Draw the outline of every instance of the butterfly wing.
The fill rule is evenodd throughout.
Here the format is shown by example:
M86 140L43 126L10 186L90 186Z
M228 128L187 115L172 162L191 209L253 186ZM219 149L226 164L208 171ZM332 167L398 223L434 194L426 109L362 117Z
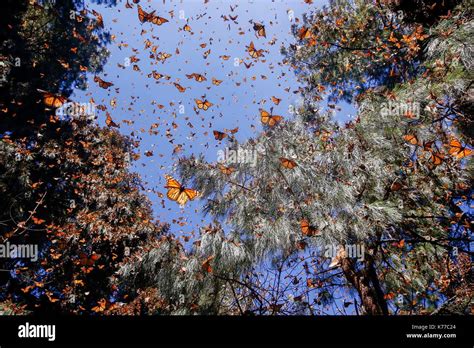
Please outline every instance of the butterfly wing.
M282 120L283 118L282 116L274 115L272 116L270 116L268 123L269 126L272 127L274 126Z
M288 169L292 169L296 167L297 166L296 162L290 159L282 157L280 157L280 161L282 166Z
M262 109L258 110L260 111L261 121L264 124L268 124L269 120L270 120L271 116L268 112Z
M411 134L406 134L408 135L404 135L403 138L404 140L413 145L417 145L418 144L418 140L416 136Z
M223 140L226 136L227 138L227 134L226 133L215 130L214 129L213 133L216 140Z

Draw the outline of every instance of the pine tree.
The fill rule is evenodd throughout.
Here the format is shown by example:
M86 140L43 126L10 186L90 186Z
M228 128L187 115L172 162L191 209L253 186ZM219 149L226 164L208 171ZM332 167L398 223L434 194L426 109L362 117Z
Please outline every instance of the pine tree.
M432 27L424 28L422 24L406 20L408 13L401 14L380 3L336 1L330 7L306 16L303 27L294 28L298 43L284 52L307 86L303 92L304 101L294 118L265 129L261 135L242 144L234 140L228 144L229 149L251 151L257 155L257 165L247 162L220 164L233 169L225 171L217 164L206 163L202 157L191 157L180 162L181 177L199 190L206 202L205 211L229 225L228 237L241 245L243 259L231 254L219 261L230 269L239 265L246 270L268 258L286 259L289 254L301 253L312 256L321 272L332 271L320 259L323 251L332 245L343 247L330 264L342 270L346 284L357 293L365 314L420 313L433 310L445 296L438 280L446 257L456 264L457 254L473 256L468 244L472 237L469 211L458 207L470 205L470 176L472 165L465 143L470 141L455 126L471 116L458 111L457 102L465 99L471 88L470 62L472 58L472 17L466 4L462 3ZM342 98L357 103L358 114L356 119L342 126L335 122L331 113L320 112L314 102L323 99L325 92L336 101ZM364 245L364 261L349 257L346 246Z

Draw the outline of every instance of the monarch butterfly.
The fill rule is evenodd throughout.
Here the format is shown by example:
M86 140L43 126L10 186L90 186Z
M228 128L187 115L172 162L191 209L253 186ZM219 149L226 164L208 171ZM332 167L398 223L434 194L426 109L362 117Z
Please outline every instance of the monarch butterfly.
M183 28L184 32L185 31L191 32L191 28L187 23Z
M113 120L111 116L107 111L106 113L106 124L109 128L110 127L120 128L120 125L116 124Z
M252 41L248 47L247 45L247 50L249 54L252 58L258 58L264 56L263 53L263 49L258 49L260 50L255 49L255 47L253 41Z
M163 52L160 52L157 57L157 60L164 62L164 61L172 56L171 54Z
M176 88L177 88L179 92L184 93L186 89L187 88L183 87L179 84L175 82L176 83L173 83Z
M193 200L197 197L198 193L197 191L192 189L183 187L179 182L172 177L166 174L167 183L164 187L168 189L167 196L170 200L176 201L179 205L184 206L188 200Z
M434 165L436 166L441 164L442 163L444 159L444 155L438 152L432 152L430 159L433 164Z
M251 66L252 68L252 66L253 65L251 61L248 65L245 61L244 63L245 66L248 70Z
M280 157L279 159L282 166L288 169L292 169L296 167L297 165L298 164L294 161L290 159L284 157Z
M239 128L240 127L237 127L233 129L226 129L226 131L228 131L232 134L234 134L238 132Z
M310 225L308 220L306 219L302 219L300 223L301 230L303 235L308 236L314 236L318 234L319 232L315 227Z
M226 55L222 55L218 57L222 59L225 61L229 60L230 58L230 56Z
M391 185L390 190L396 192L394 191L398 191L402 189L403 188L403 184L402 183L398 181L394 181Z
M465 146L462 146L462 145L459 140L455 139L452 139L449 144L450 148L449 150L449 154L457 158L457 159L461 159L468 156L472 154L473 151Z
M404 135L403 138L404 140L413 145L418 145L418 140L416 136L415 135L407 134L409 135Z
M298 36L300 40L306 39L311 37L312 36L312 32L308 29L310 28L302 27L298 32Z
M219 169L223 174L228 175L232 174L235 170L235 168L224 166L223 164L219 164Z
M235 20L239 17L237 16L239 15L233 16L229 14L229 18L234 21L237 21Z
M152 71L152 73L148 75L149 77L152 76L157 80L164 77L165 76L155 71Z
M205 111L209 109L213 104L211 103L206 99L204 101L197 99L195 99L195 102L198 108L201 109L205 110Z
M205 51L203 55L204 59L208 59L207 58L211 52L211 49L210 49L206 51Z
M114 85L110 82L107 82L103 80L97 76L94 77L94 82L98 83L98 84L101 88L106 89Z
M93 253L89 258L86 253L81 253L79 256L79 264L83 266L93 266L96 261L102 256L99 254Z
M224 80L219 80L213 77L212 79L212 83L217 86L219 86L223 81Z
M261 122L264 124L266 124L271 127L275 126L278 122L280 122L283 118L282 116L274 115L273 115L262 109L259 109L261 117Z
M97 27L102 27L102 29L104 25L103 20L103 19L102 15L94 10L92 10L93 15L96 17L96 21L97 21L96 23Z
M156 25L160 26L165 23L170 21L167 20L167 19L155 15L151 18L150 22Z
M226 133L215 130L214 129L213 133L216 140L222 140L228 136L228 134Z
M210 264L210 263L214 258L214 256L210 256L201 264L203 270L208 273L212 273L213 270Z
M271 99L275 105L279 105L279 104L281 100L282 99L280 99L276 97L272 96Z
M138 6L138 15L140 22L145 23L143 22L149 21L154 14L155 11L154 11L150 13L145 12L139 4Z
M433 149L431 149L434 143L434 141L429 141L427 142L423 142L423 147L424 151L430 151Z
M48 107L58 108L62 106L67 100L67 98L60 95L53 94L42 90L37 90L43 94L43 100L44 104Z
M193 79L193 78L198 82L208 81L206 77L202 75L197 73L192 73L194 74L186 74L186 77L189 79Z
M102 299L97 302L97 306L92 307L92 311L97 312L103 312L106 308L106 300L104 299Z
M257 37L262 37L266 38L266 35L265 26L260 23L254 23L253 28L256 33L255 33Z
M155 11L148 13L142 9L140 5L138 5L138 16L141 23L148 22L150 22L157 25L161 25L164 23L168 22L168 20L162 17L161 17L154 15Z

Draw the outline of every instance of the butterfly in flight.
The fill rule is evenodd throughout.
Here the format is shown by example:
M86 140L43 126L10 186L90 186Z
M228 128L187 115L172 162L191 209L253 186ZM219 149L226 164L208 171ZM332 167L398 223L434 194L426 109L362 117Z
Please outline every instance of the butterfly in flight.
M223 81L224 80L219 80L213 77L212 79L212 83L217 86L219 86Z
M221 140L222 140L228 136L228 134L226 133L215 130L213 132L215 139L220 141Z
M67 98L60 95L50 93L43 90L38 89L39 92L43 94L43 100L44 104L48 107L57 108L61 107L67 100Z
M183 186L176 180L172 177L168 175L166 175L167 182L165 186L168 189L167 196L170 200L176 201L180 206L184 206L188 200L193 200L198 196L198 191L194 190L195 189L186 188Z
M148 22L150 22L159 26L167 22L169 22L168 20L162 17L160 17L154 14L156 12L154 11L148 13L142 9L140 5L138 5L138 16L141 23Z
M206 99L203 101L199 99L195 99L195 102L198 108L203 110L205 111L209 109L213 104L211 103Z
M263 109L259 109L262 123L271 127L275 126L278 123L283 119L283 117L278 115L273 115L270 113L269 113Z
M254 45L253 40L247 47L247 51L251 57L257 59L255 58L263 57L263 49L261 49L257 50Z
M94 77L94 82L98 83L99 86L104 89L108 89L109 87L113 86L113 83L109 82L107 82L103 80L97 76Z
M253 30L254 30L257 37L262 37L266 38L266 34L265 27L263 24L255 22L253 26Z
M193 73L191 74L186 74L186 77L189 79L195 79L195 81L200 82L207 81L207 78L203 75L197 73Z

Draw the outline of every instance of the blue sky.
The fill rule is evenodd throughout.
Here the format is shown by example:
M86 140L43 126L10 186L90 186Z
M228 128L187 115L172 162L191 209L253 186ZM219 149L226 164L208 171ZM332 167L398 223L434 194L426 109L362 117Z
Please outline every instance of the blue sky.
M149 23L139 23L136 4L132 9L125 8L125 1L118 1L116 6L108 7L91 3L86 4L87 9L94 9L102 14L106 28L115 38L109 46L110 56L100 76L103 80L113 82L114 86L106 90L99 87L89 75L89 88L84 91L77 90L72 98L78 102L88 102L92 96L97 104L105 105L116 123L121 124L120 133L134 136L140 143L141 159L134 163L134 170L142 176L148 196L152 202L155 216L161 221L172 223L171 233L186 236L209 222L200 212L203 203L198 201L192 202L182 209L175 202L159 197L159 193L166 194L164 174L173 174L174 165L179 156L203 153L208 161L217 161L217 150L225 148L225 142L220 143L213 138L212 129L221 130L239 127L236 137L240 141L257 136L261 129L258 109L274 107L274 113L290 119L289 106L297 102L299 95L293 93L299 86L292 68L282 64L283 57L280 53L280 48L294 42L290 30L296 19L313 8L319 7L326 1L315 1L311 6L302 1L266 1L262 0L234 1L210 1L206 4L201 0L184 0L180 1L141 1L140 5L147 13L156 10L155 14L170 20L160 26ZM251 60L245 48L253 41L257 49L265 49L265 56L256 61ZM208 111L194 112L195 99L205 99L214 104ZM150 57L152 46L157 46L155 53L163 52L173 54L164 63ZM266 38L256 38L251 21L262 23L266 29ZM185 74L199 73L207 77L207 81L201 83L188 79ZM153 70L161 74L171 76L170 80L147 78ZM345 119L354 110L346 105L340 112L339 119ZM98 111L98 121L102 126L105 122L105 111ZM176 82L187 88L183 94L172 83ZM279 105L274 105L271 100L272 95L282 99ZM223 81L218 87L212 84L212 77ZM253 62L250 68L234 62L242 60L247 64ZM132 56L139 58L139 62L128 64ZM157 125L155 134L148 132L153 124ZM182 149L178 154L172 154L178 144ZM191 28L191 33L182 29L187 23ZM146 151L153 151L153 156L144 156ZM211 49L207 59L202 55ZM230 56L228 60L221 59L223 55ZM132 69L135 63L141 71ZM228 17L237 15L235 22ZM151 47L145 48L147 40ZM110 106L114 100L117 106ZM228 22L221 16L227 16Z

